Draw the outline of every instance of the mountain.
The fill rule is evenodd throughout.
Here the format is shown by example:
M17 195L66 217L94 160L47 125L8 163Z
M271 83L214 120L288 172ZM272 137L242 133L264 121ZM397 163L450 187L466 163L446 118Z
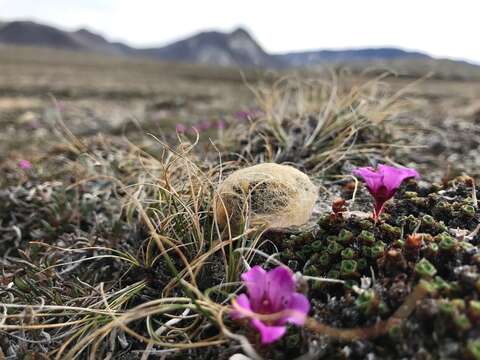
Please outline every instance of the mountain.
M75 39L75 41L79 44L85 49L94 52L116 55L127 55L135 52L135 49L121 43L115 43L107 41L105 38L86 29L81 29L77 31L69 34Z
M74 50L81 50L82 46L68 33L53 27L48 26L28 21L13 21L15 22L3 23L0 29L0 43L16 45L33 45L41 47L49 47Z
M240 28L230 33L214 32L203 32L183 40L178 41L163 47L143 49L135 49L121 43L110 42L103 37L86 29L71 32L60 30L54 27L29 21L14 21L0 24L0 43L15 45L46 47L61 49L86 51L112 55L127 55L148 57L168 61L206 64L224 66L249 67L262 67L267 68L280 66L281 60L275 58L264 51L246 30Z
M288 66L301 67L330 63L361 61L392 60L403 59L431 59L428 55L418 52L411 52L395 48L365 48L361 49L339 50L324 50L301 52L296 52L278 55L274 56Z
M259 68L279 68L306 67L317 70L323 68L325 64L346 65L352 69L364 69L371 66L384 67L396 71L400 74L434 71L448 69L447 73L453 73L460 77L465 77L465 69L469 68L467 74L480 69L478 66L451 60L436 59L419 52L411 52L395 48L370 48L343 50L324 50L300 52L273 55L266 52L245 29L240 28L228 33L213 31L203 32L165 46L145 49L134 48L122 43L110 42L102 36L86 29L70 32L30 21L15 21L7 22L0 20L0 44L44 47L89 52L114 56L134 56L174 62L196 63L232 67Z
M183 40L178 41L164 47L140 50L140 53L150 57L172 61L227 66L254 67L279 67L281 64L281 60L277 59L271 55L267 54L258 44L246 30L240 28L230 33L225 33L212 31L208 32L203 32Z
M0 23L0 43L15 45L45 47L70 50L87 51L99 53L116 55L127 54L131 52L131 48L125 45L116 43L111 43L101 36L84 29L79 30L75 32L69 32L58 29L54 27L29 21L14 21L10 22Z

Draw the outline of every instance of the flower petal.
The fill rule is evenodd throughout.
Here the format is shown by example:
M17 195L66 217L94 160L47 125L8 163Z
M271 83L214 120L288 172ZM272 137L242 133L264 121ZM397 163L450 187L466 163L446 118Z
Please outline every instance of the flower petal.
M235 299L236 303L237 304L233 307L236 308L242 308L240 309L231 311L230 314L231 318L235 320L243 318L247 316L247 315L243 313L239 310L243 309L247 311L252 311L249 298L246 294L241 294Z
M261 267L257 265L253 267L248 271L242 274L241 277L245 284L246 285L252 309L257 309L260 304L262 300L263 295L266 294L267 288L267 272Z
M296 291L296 286L293 274L290 269L284 266L279 266L272 270L267 273L267 289L268 299L271 304L271 312L278 312L288 307L288 304L292 295Z
M384 175L383 183L388 190L388 192L393 194L398 188L404 180L408 179L413 177L419 179L419 174L415 169L407 168L399 168L381 164L378 167L380 173Z
M289 322L298 325L303 325L305 322L308 313L310 309L310 304L307 298L302 294L298 293L294 293L291 297L289 305L288 310L292 310L292 314L281 321Z
M32 168L32 165L30 161L23 159L19 161L18 165L21 169L26 170L28 170Z
M362 177L366 184L370 192L373 193L377 192L380 187L382 186L383 182L383 174L376 172L373 168L369 167L362 167L364 168L359 168L355 169L352 173L356 176L358 176Z
M260 332L261 338L261 344L269 344L276 341L282 337L286 332L286 326L270 326L266 325L258 319L252 319L251 324Z

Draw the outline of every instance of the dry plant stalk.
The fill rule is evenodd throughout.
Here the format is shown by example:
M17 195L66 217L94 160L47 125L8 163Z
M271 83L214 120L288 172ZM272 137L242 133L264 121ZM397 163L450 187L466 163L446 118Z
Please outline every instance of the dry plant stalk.
M225 149L237 151L247 160L254 163L265 162L290 162L313 173L324 173L341 161L372 155L382 156L392 145L390 122L402 114L411 110L413 104L400 98L411 86L406 87L395 93L389 90L389 86L382 80L391 74L386 73L363 83L358 80L347 79L343 76L332 72L330 81L323 78L315 79L305 79L294 76L285 76L271 85L257 86L249 86L257 99L257 103L262 112L254 113L252 117L232 129L223 140ZM232 149L232 144L238 144L237 139L242 139L242 144Z
M235 235L228 221L224 230L221 215L214 211L215 190L225 173L237 169L240 162L203 161L195 151L196 142L182 143L176 148L157 142L164 150L161 156L152 156L132 143L119 150L109 143L95 145L102 150L89 151L88 141L81 141L62 126L71 145L81 160L69 164L78 179L69 189L75 189L97 181L108 185L115 194L122 194L124 205L122 212L128 223L144 228L148 238L132 251L119 250L114 247L76 245L69 247L31 243L58 256L95 251L94 255L65 262L61 261L45 268L23 261L39 274L48 274L54 279L62 279L75 265L106 258L128 266L128 271L146 272L162 265L162 271L170 272L171 277L156 294L158 298L132 306L132 302L149 286L147 277L126 286L120 286L121 277L110 285L81 283L86 290L68 299L68 305L61 306L56 302L41 304L1 303L0 330L30 332L54 330L59 348L48 354L60 359L76 359L88 352L92 360L115 343L115 334L123 333L144 343L148 350L155 346L177 349L189 349L223 344L230 338L243 341L240 335L234 334L224 323L224 315L228 313L230 297L239 289L238 275L252 259L263 241L262 230L246 229ZM288 156L301 154L297 165L316 171L323 171L349 156L379 152L384 145L354 143L363 128L380 126L398 111L389 98L381 98L382 79L345 90L334 76L333 83L280 79L270 91L254 90L265 115L237 131L247 131L251 146L260 140L262 150L256 153L250 149L248 155L253 162L288 160ZM406 303L387 321L366 329L335 329L311 320L306 324L311 330L344 340L358 339L377 336L408 316L424 293L418 286ZM199 282L208 264L215 262L223 273L219 282L205 290ZM200 330L214 325L220 329L219 335L204 339ZM180 319L182 327L166 332L160 330L170 319ZM112 170L109 158L113 158L126 170L120 175ZM207 295L220 287L230 294L213 298ZM25 322L25 311L28 307L32 321ZM240 254L237 249L249 249Z

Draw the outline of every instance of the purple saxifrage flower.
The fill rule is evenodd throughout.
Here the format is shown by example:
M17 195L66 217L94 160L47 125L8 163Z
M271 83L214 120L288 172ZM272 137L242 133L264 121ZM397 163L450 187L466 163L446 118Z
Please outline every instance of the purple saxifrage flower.
M23 170L30 170L32 167L32 165L30 161L23 159L18 162L18 167L22 169Z
M225 129L225 121L223 119L219 119L215 124L215 127L218 129Z
M237 120L248 120L250 115L251 114L247 111L244 111L242 110L235 113L234 116Z
M176 126L176 132L180 134L183 133L185 133L187 131L187 127L183 124L179 123Z
M238 111L234 114L235 119L240 121L251 120L256 118L260 116L265 113L259 108L257 107L248 110L244 110Z
M196 128L201 132L201 131L205 131L209 130L212 126L211 122L208 120L201 120L196 124Z
M403 181L409 178L414 178L419 179L419 174L415 169L407 168L399 168L380 164L376 170L370 167L364 167L353 170L354 175L362 177L366 184L368 190L374 199L374 207L373 216L376 221L383 210L384 205L386 201L393 197L396 191L400 186Z
M281 338L286 333L286 323L292 323L298 325L304 325L310 306L308 299L302 294L296 292L296 284L293 273L287 267L279 266L267 272L259 266L254 266L248 271L244 273L241 277L247 288L247 294L240 294L233 302L234 309L231 315L233 319L249 318L251 324L260 334L262 344L269 344Z

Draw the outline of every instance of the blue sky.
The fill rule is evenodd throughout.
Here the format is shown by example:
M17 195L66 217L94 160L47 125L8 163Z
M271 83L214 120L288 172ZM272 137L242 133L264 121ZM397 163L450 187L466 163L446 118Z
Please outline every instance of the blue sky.
M145 0L0 0L0 19L7 20L22 18L34 19L71 30L81 27L87 27L104 35L109 39L123 41L135 46L162 45L204 29L230 30L241 25L250 30L264 48L272 52L281 52L328 48L343 48L375 46L392 46L424 51L435 56L464 59L480 63L479 27L480 0L407 0L399 1L377 0L275 0L246 0L238 1L216 0L177 0L173 1Z

